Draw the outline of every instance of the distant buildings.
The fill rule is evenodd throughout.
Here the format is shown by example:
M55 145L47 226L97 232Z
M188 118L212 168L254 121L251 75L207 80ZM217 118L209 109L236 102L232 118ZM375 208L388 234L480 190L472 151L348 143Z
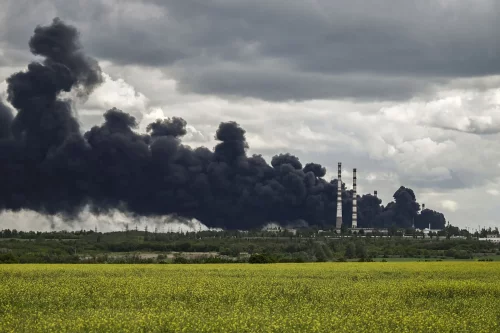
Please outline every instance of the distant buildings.
M493 234L487 234L485 238L479 238L479 240L483 241L487 241L495 243L500 243L500 239L499 235Z
M425 235L429 235L431 233L437 233L443 230L441 229L432 229L428 228L420 229L416 228L415 231L417 232L421 232Z
M294 228L290 228L282 227L276 224L272 223L270 223L262 228L262 231L275 233L286 232L296 235L297 233L297 229Z

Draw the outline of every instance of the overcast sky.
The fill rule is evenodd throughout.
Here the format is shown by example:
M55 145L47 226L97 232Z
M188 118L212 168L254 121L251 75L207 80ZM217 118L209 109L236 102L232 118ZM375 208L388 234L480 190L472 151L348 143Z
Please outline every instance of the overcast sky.
M350 172L355 166L358 171L358 192L367 193L377 189L385 205L400 185L413 188L419 202L443 213L452 224L463 227L500 226L500 106L500 2L496 0L345 0L175 0L137 1L114 0L64 1L3 0L0 26L0 90L5 91L5 79L15 71L23 69L32 58L27 42L38 24L47 25L57 16L78 28L85 51L98 60L105 74L105 82L87 101L75 107L84 130L101 122L104 111L115 106L141 119L141 127L159 117L182 116L190 126L185 141L192 145L214 146L214 132L221 121L235 120L246 130L251 153L262 153L267 159L280 152L292 152L304 162L319 162L328 168L328 177L334 176L337 162L343 162L345 181L351 187ZM19 215L5 214L0 217L0 228L19 225Z

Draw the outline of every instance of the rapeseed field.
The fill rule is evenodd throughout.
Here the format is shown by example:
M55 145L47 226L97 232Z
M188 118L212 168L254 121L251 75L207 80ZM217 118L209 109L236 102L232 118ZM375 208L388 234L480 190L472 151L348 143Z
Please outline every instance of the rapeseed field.
M476 262L451 262L423 263L334 263L255 265L245 264L201 265L0 265L0 332L500 332L500 264Z

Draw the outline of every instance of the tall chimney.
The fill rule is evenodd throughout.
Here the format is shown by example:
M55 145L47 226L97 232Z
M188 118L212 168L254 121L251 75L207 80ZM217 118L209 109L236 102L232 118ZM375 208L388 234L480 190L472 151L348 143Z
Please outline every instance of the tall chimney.
M341 169L341 162L339 162L338 165L338 180L337 185L338 189L337 194L337 204L336 225L336 229L340 231L342 224L342 194L341 190L342 190Z
M425 210L425 203L423 203L422 206L422 211Z
M352 228L357 228L357 187L356 172L356 168L354 168L353 171L353 189L352 208Z
M376 189L374 192L374 196L377 197L378 197L378 192Z

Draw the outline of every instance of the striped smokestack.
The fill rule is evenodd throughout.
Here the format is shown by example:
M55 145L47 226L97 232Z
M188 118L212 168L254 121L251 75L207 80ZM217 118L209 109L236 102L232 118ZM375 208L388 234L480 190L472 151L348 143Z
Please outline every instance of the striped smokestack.
M341 195L342 195L341 189L342 185L341 176L341 162L339 162L338 165L338 180L337 185L338 189L337 194L337 206L336 225L336 229L340 231L342 224L342 199Z
M422 211L425 210L425 204L423 202L422 207Z
M352 208L352 228L357 228L357 187L356 172L356 168L354 168L353 171L353 189Z
M377 197L378 197L378 193L376 189L374 192L374 196Z

